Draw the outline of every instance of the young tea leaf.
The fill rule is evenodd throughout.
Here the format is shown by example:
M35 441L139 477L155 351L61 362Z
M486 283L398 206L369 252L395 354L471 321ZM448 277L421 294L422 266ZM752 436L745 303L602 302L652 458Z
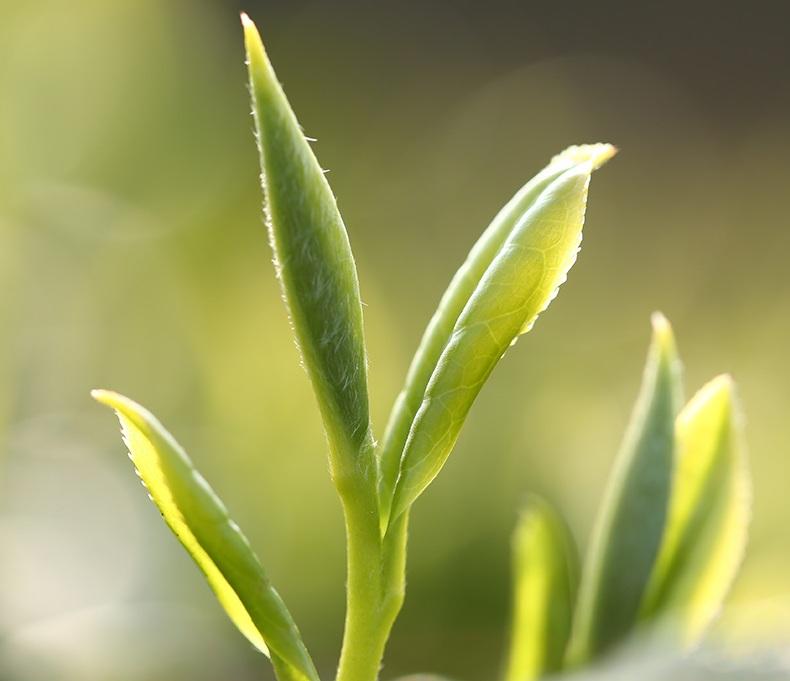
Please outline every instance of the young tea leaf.
M523 511L513 537L513 609L509 650L504 681L532 681L561 669L571 629L578 577L578 558L574 542L565 524L555 511L543 501L534 498Z
M645 620L668 614L672 630L687 647L696 644L720 608L739 567L746 544L750 507L750 485L742 434L742 423L732 380L724 374L707 383L682 410L676 421L677 460L666 531L643 609Z
M332 471L337 481L356 475L360 467L371 477L374 465L369 415L366 356L358 279L348 237L333 194L276 77L254 24L243 14L251 94L259 149L268 229L278 275L295 334L318 400L330 442Z
M519 335L529 330L539 314L548 306L575 261L580 244L590 176L597 164L611 156L611 148L604 144L599 151L571 167L552 180L518 218L477 283L459 315L433 369L408 435L400 460L389 520L390 524L413 503L439 472L453 447L472 404L494 367Z
M663 316L656 314L653 318L653 337L646 364L641 389L597 518L593 539L583 575L570 655L571 664L582 663L604 651L623 638L634 627L663 534L670 490L674 448L674 422L681 400L680 369L671 328Z
M245 537L229 516L223 503L196 469L183 449L150 412L126 397L105 390L95 390L92 394L95 399L115 410L121 423L123 438L137 472L167 524L203 572L226 613L243 634L256 648L270 656L281 681L318 681L317 673L288 610L269 580Z
M581 164L591 163L598 168L616 152L613 146L605 144L594 144L571 147L553 158L547 167L523 186L499 212L471 250L466 260L453 277L424 333L408 372L404 386L395 403L379 449L380 465L380 498L384 506L383 511L386 516L399 471L401 455L415 416L423 400L426 387L461 313L508 237L543 192L565 172Z

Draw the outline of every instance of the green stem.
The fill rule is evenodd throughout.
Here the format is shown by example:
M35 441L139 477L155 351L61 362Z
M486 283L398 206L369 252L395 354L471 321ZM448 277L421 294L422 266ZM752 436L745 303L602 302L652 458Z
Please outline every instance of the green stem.
M355 500L344 504L347 542L347 605L344 638L336 681L377 681L386 643L395 620L403 603L405 575L406 518L399 519L398 523L382 538L375 494L355 495ZM360 503L360 498L364 498L366 503Z

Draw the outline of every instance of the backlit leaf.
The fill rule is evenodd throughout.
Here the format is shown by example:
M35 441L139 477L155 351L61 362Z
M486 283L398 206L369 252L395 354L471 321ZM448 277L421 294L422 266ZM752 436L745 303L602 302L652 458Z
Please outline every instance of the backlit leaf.
M152 414L136 403L116 393L96 389L92 394L95 399L115 410L121 423L123 438L138 474L165 521L205 575L212 589L232 621L255 647L270 656L281 680L317 681L318 677L297 628L281 598L271 584L246 538L229 516L224 505L193 465L187 454Z
M577 166L590 163L599 168L616 151L610 145L596 144L571 147L553 158L548 166L523 186L499 212L471 250L465 261L453 277L424 333L408 372L403 389L396 399L379 451L381 470L380 498L385 506L385 515L398 476L401 456L410 428L424 397L425 390L460 315L507 238L544 191L567 171Z
M646 364L641 389L597 518L592 542L583 573L570 657L572 665L585 662L620 641L634 626L662 540L669 498L674 456L674 423L681 399L680 371L674 339L669 324L662 315L653 316L653 337Z
M614 153L609 145L600 145L547 184L516 221L481 276L475 264L473 278L480 277L453 325L422 396L401 455L390 515L390 523L408 508L437 475L452 450L471 406L494 367L517 337L529 329L539 315L550 303L576 259L580 243L590 177L594 168ZM448 302L448 308L458 304Z
M643 610L645 619L652 619L660 615L669 615L671 628L685 645L695 645L719 610L739 567L746 544L750 507L750 485L742 434L741 418L731 377L724 375L712 380L695 395L681 412L676 422L677 460L666 532Z
M505 677L505 681L532 681L561 669L571 629L578 578L578 558L573 540L563 521L551 507L539 499L533 499L523 511L513 537L513 607L509 649Z

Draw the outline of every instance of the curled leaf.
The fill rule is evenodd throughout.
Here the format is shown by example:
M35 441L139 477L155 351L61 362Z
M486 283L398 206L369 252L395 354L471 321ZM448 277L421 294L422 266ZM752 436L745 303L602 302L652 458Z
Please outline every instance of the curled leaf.
M518 217L481 275L475 263L473 279L479 278L452 327L422 395L400 458L389 518L390 524L411 505L436 476L452 450L471 406L494 367L517 337L529 329L539 315L549 304L575 261L580 243L590 177L597 164L611 156L612 148L606 144L596 151L588 153L586 160L573 164L550 182ZM481 269L490 252L486 247L480 249ZM454 294L449 294L448 308L459 305ZM382 465L385 475L388 463ZM459 288L459 299L464 297Z
M536 498L531 500L522 513L513 537L513 611L505 681L532 681L561 669L571 630L578 578L578 558L574 542L564 522L548 504Z
M296 681L318 681L318 676L296 626L280 596L271 584L246 538L230 517L223 503L196 469L183 449L152 414L128 398L110 391L96 390L91 393L96 400L114 409L121 423L123 438L137 472L167 524L207 578L209 584L231 620L257 649L269 655L281 678Z
M667 615L672 630L686 646L696 644L720 608L739 567L746 544L750 507L750 485L742 434L742 422L732 379L723 374L709 382L685 406L676 420L677 461L666 531L643 609L645 620Z
M592 542L582 579L570 657L571 664L582 663L603 652L622 639L634 627L662 539L670 491L674 451L674 422L681 399L680 368L671 327L663 316L656 314L653 318L653 337L646 364L641 389L597 518Z
M371 478L374 464L369 416L366 357L360 296L356 269L346 230L327 180L301 129L272 68L255 25L243 14L243 20L253 111L260 156L268 231L283 294L305 365L313 385L330 442L332 471L337 482L356 475L361 467Z

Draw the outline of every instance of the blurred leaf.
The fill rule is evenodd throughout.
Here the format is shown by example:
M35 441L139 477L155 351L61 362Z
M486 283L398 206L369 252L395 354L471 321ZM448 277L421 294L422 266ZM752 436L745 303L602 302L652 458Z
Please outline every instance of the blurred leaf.
M549 165L523 186L499 212L471 250L466 260L453 277L424 333L408 372L404 386L395 403L380 448L381 475L380 498L385 505L384 516L389 511L386 506L391 499L399 470L400 458L415 416L422 402L426 388L459 317L506 240L543 192L567 171L580 165L591 163L597 168L612 156L614 148L609 145L597 144L571 147L553 158Z
M491 252L502 235L498 234L471 256L470 277L480 277L456 321L450 312L440 314L442 324L452 327L423 394L400 459L399 473L394 491L390 523L408 508L437 475L454 445L471 405L496 364L518 336L527 331L556 294L576 258L580 242L590 176L593 170L612 155L614 149L606 144L579 148L580 159L548 184L522 215L517 217L512 228L492 257ZM459 284L458 301L453 293L446 295L448 310L459 305L469 284ZM436 335L447 334L447 329L440 329L437 322ZM493 259L485 266L488 257Z
M521 515L512 541L514 592L510 642L505 681L531 681L561 669L571 629L578 579L578 558L574 542L564 522L550 506L541 500L533 497Z
M290 613L273 587L244 535L229 516L223 503L196 469L183 449L150 412L124 396L104 390L95 390L92 394L95 399L115 410L121 423L123 438L138 474L167 524L203 572L215 594L232 621L255 647L270 656L280 679L317 681L318 676Z
M602 652L621 639L634 627L659 548L665 525L673 463L674 441L674 423L681 399L680 368L671 327L663 316L653 315L653 337L646 364L641 389L596 521L595 531L583 574L570 656L571 664L583 663Z
M374 464L369 416L366 357L360 296L356 269L347 234L331 190L274 73L254 24L244 14L243 18L252 100L260 155L268 230L278 276L304 362L316 393L332 450L332 471L337 482L357 474L360 463L372 480Z
M686 646L696 643L720 608L740 565L746 544L750 505L750 487L745 452L742 440L742 425L733 383L729 376L721 375L705 385L682 410L676 421L677 460L666 531L643 609L643 617L651 619L663 614L672 615L671 627Z

